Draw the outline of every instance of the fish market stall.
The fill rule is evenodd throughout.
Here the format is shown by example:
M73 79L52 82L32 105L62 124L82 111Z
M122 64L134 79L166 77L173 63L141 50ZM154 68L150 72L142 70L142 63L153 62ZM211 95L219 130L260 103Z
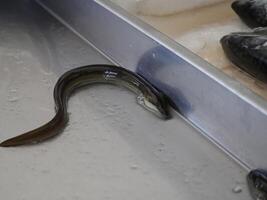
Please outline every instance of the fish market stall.
M261 152L255 158L255 151L250 154L233 154L242 150L246 144L250 151L253 143L247 145L247 136L238 140L241 129L238 124L229 132L237 134L233 137L223 133L220 144L218 138L212 136L215 132L226 133L227 129L207 118L226 119L214 108L213 100L217 100L217 107L225 105L204 89L199 93L199 88L192 89L186 81L194 76L196 82L190 85L200 84L204 88L217 90L222 97L228 96L225 100L230 107L224 111L227 115L235 105L243 105L249 119L259 119L258 134L264 129L265 109L263 102L255 97L257 104L250 104L250 101L244 101L243 97L248 91L241 86L232 87L236 82L223 76L216 81L209 77L221 75L208 66L201 68L207 63L151 28L108 0L95 1L77 0L74 4L72 0L56 1L48 0L36 1L26 0L18 1L0 2L0 97L0 141L13 137L42 125L54 116L53 90L57 80L62 74L76 67L94 64L112 64L119 65L139 74L169 96L172 102L171 119L167 120L160 119L137 104L135 94L124 88L111 85L90 85L75 93L69 101L69 122L62 134L38 144L14 147L0 148L0 194L3 199L122 199L223 199L251 199L247 183L248 169L266 164L260 161ZM235 92L229 93L230 85L232 90L240 89L241 98ZM232 115L230 120L237 124L239 116ZM232 143L236 143L236 149L230 148ZM210 98L209 103L200 100ZM221 144L230 144L229 148ZM251 127L251 131L255 131L255 127ZM217 84L224 81L225 85ZM201 64L198 69L196 63Z

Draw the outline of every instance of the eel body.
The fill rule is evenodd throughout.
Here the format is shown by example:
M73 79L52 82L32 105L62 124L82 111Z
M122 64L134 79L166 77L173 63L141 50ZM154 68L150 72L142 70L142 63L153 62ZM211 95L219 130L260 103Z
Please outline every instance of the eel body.
M267 25L267 0L238 0L232 3L232 8L239 16L243 22L247 24L248 26L252 28L261 27L266 27Z
M90 84L99 83L107 83L125 87L137 94L137 102L144 107L158 116L164 119L169 118L168 105L164 95L143 78L135 73L120 67L109 65L90 65L86 66L75 68L63 74L58 80L54 88L55 113L56 113L52 120L40 127L2 142L0 146L5 147L37 143L46 140L55 136L62 132L68 121L67 103L70 95L77 89Z
M221 39L221 43L224 51L229 60L234 64L254 77L264 82L267 82L267 28L257 28L250 32L238 32L229 34L225 36Z

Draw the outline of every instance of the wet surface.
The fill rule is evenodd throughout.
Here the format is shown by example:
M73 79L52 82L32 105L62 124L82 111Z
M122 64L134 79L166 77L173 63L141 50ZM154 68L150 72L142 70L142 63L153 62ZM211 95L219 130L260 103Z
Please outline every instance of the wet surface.
M13 148L0 148L0 194L2 199L19 199L23 200L40 199L130 199L201 199L205 200L222 199L250 199L246 185L246 172L205 139L192 127L179 116L173 112L173 119L166 121L162 121L136 104L136 96L124 89L112 86L101 85L86 88L78 92L71 98L69 103L70 121L68 126L63 134L56 138L38 145ZM11 1L9 5L0 6L0 58L1 62L0 73L0 141L39 126L54 115L52 93L56 79L65 71L75 66L97 63L110 63L106 59L30 1Z

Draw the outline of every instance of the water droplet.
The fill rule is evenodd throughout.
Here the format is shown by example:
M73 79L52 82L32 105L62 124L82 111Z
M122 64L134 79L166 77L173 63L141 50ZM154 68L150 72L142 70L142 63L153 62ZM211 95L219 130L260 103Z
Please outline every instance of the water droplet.
M164 151L164 148L158 148L159 153L160 152Z
M141 94L137 96L137 103L141 105L144 105L144 101L145 97L144 98L143 94Z
M130 168L133 170L137 170L139 168L138 165L133 164L133 166L132 164Z
M23 61L21 60L16 60L16 64L21 65L19 64L23 64Z
M109 71L108 70L104 72L104 78L107 79L112 79L116 77L118 73L117 72Z
M20 99L17 97L12 97L7 100L10 102L16 102Z
M10 92L12 93L16 93L18 91L15 89L11 89Z
M242 187L239 185L237 185L231 190L235 193L241 193L242 191Z
M159 146L164 147L165 145L165 144L161 142L160 141Z
M129 122L127 122L127 126L129 127L133 126L133 123Z
M22 67L23 71L28 72L30 71L30 68L28 67L23 67L23 69Z

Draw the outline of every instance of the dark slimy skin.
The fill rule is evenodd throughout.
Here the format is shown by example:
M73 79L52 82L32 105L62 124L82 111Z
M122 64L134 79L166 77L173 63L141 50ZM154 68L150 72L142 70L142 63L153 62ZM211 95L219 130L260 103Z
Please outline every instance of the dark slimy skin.
M56 113L53 119L44 125L40 127L15 137L9 139L1 143L0 146L5 147L32 144L44 141L57 135L62 132L68 121L67 103L70 95L78 88L91 84L99 83L112 84L125 87L132 91L138 95L138 103L161 118L166 119L170 117L168 109L168 104L163 94L149 83L143 78L135 73L120 67L109 65L91 65L87 66L75 68L62 75L58 80L54 88L54 93L55 109Z
M250 27L252 28L261 27L266 27L267 25L267 1L265 0L238 0L232 3L232 8L242 20L245 23Z
M221 43L224 51L229 60L234 64L254 77L264 82L267 82L267 36L266 31L267 33L267 28L259 28L251 32L242 32L232 33L225 36L221 39Z
M248 184L251 195L255 200L267 200L267 171L262 169L255 169L250 172L247 177Z

